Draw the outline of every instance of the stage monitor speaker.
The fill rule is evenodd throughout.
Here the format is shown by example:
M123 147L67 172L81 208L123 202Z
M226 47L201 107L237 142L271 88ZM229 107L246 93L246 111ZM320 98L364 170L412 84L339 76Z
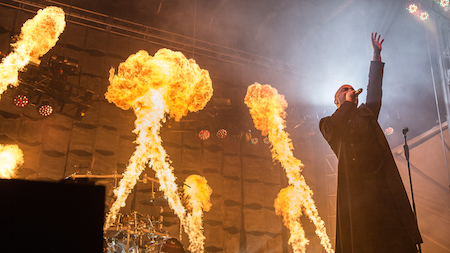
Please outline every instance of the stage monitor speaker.
M103 229L105 204L105 187L92 184L62 183L0 179L0 247L2 252L99 252L103 252Z

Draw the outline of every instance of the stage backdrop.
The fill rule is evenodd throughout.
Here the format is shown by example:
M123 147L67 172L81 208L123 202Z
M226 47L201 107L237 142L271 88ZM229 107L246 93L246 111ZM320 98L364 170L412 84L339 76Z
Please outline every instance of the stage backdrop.
M204 215L205 238L205 252L290 252L292 248L286 244L289 234L282 224L281 218L276 215L273 205L278 192L288 184L285 174L278 164L272 161L268 145L263 142L259 131L253 131L252 135L260 140L255 145L238 135L244 130L252 128L252 123L243 100L247 86L256 81L271 84L276 87L280 84L290 86L291 78L273 73L259 71L247 66L241 66L199 56L194 56L200 67L209 70L213 82L214 98L230 98L234 112L227 125L236 130L223 139L218 139L212 130L212 137L205 141L200 141L196 131L177 131L166 124L162 132L163 145L168 152L180 187L187 176L197 174L204 176L213 190L211 210ZM57 44L42 60L43 65L54 54L78 60L80 67L76 74L68 77L67 81L75 86L94 91L91 104L82 120L75 120L56 113L46 118L39 116L35 107L21 108L14 107L12 101L13 89L3 93L0 102L0 144L18 144L23 151L25 162L18 172L19 179L47 181L58 181L74 173L81 175L110 175L122 173L135 148L133 131L135 117L132 111L125 111L106 101L104 94L109 84L108 79L110 68L115 68L130 55L140 50L146 50L152 55L163 46L74 24L69 21ZM324 173L324 164L316 165L317 147L313 139L317 138L317 117L310 124L304 120L295 122L288 130L294 140L295 156L303 161L306 166L303 175L314 192L319 211L324 220L328 220ZM168 207L155 207L144 204L152 195L152 182L139 182L120 213L125 214L135 211L158 218L163 213L163 230L169 232L171 236L180 239L186 248L188 244L187 237L179 238L179 223ZM22 24L35 14L0 6L0 24L3 28L0 37L0 52L8 54L12 36L19 34ZM301 218L310 243L306 250L310 253L324 252L309 220ZM105 213L113 200L113 189L116 182L111 179L102 179L95 182L106 186ZM153 170L148 167L144 173L153 178ZM199 121L194 115L192 124Z

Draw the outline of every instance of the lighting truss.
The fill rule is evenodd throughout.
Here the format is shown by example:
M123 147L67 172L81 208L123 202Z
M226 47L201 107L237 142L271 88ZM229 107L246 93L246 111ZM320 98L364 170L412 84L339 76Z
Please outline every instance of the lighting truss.
M193 52L195 49L195 54L217 59L226 62L257 68L265 71L283 74L289 74L295 77L305 77L309 71L307 69L284 62L238 50L209 42L200 40L155 28L98 13L50 0L45 1L63 9L66 13L68 22L83 26L132 38L147 41L154 44L185 52ZM0 3L2 5L28 12L35 13L39 9L47 7L41 4L20 0L12 0L11 4Z
M43 101L44 96L45 97L54 102L52 106L53 113L57 113L73 119L79 120L83 117L85 112L90 106L90 99L94 93L91 91L67 82L63 80L53 77L50 71L44 68L30 64L26 66L26 71L22 72L19 77L20 87L32 91L34 97L32 105L39 107Z

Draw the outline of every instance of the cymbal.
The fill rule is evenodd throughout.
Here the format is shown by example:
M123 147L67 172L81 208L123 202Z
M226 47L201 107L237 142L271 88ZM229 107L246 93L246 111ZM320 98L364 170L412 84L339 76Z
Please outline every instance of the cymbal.
M143 205L156 206L160 206L167 207L168 205L168 204L167 200L163 197L158 197L160 198L153 198L141 200L139 203Z
M104 230L104 236L107 237L114 237L118 235L121 231L121 228L115 226L111 226L113 227L109 227L105 232Z

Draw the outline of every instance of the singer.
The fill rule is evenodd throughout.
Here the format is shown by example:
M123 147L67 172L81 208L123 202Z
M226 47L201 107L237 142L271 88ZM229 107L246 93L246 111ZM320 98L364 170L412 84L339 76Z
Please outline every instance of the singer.
M370 67L369 79L366 102L358 107L358 97L351 85L342 85L335 94L335 103L338 109L330 116L320 120L320 129L324 137L338 158L338 180L336 226L336 253L414 253L418 251L417 245L423 242L404 186L394 160L388 143L380 126L377 121L381 106L382 82L384 64L381 60L381 50L384 39L380 41L380 36L372 33L371 40L373 51L373 57Z

